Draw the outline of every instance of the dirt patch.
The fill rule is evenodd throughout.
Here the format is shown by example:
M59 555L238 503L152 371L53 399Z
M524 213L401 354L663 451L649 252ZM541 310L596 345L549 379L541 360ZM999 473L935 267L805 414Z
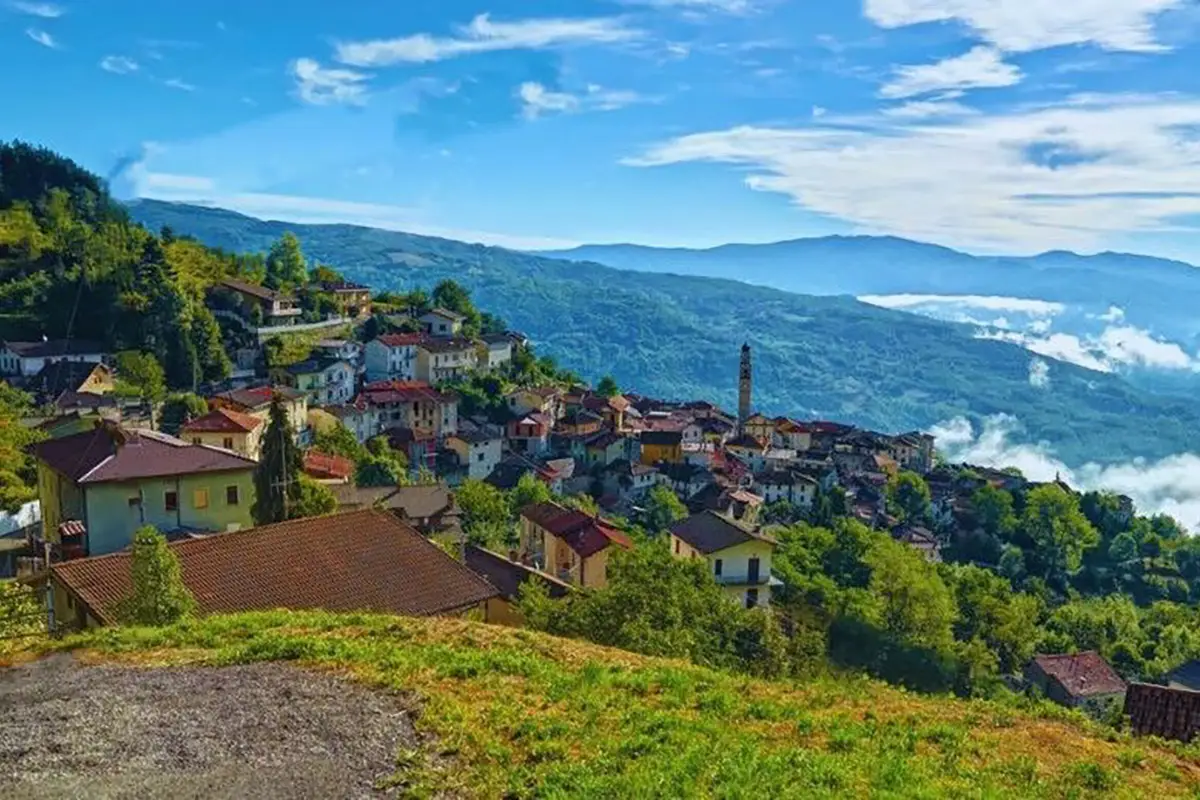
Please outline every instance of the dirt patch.
M396 696L370 690L330 675L275 663L228 667L179 667L152 669L110 665L88 666L62 654L0 671L0 785L6 798L159 798L348 798L377 796L375 782L393 773L398 752L416 749L418 740L409 716Z

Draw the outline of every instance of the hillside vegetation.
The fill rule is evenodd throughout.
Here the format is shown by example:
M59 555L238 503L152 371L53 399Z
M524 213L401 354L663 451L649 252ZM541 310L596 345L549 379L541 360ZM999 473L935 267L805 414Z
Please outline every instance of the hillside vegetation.
M925 428L961 414L976 420L1002 411L1018 416L1032 439L1049 441L1068 463L1155 458L1200 447L1200 409L1192 399L1160 397L1135 389L1120 378L1053 361L1049 389L1029 384L1030 353L1012 344L974 339L970 328L868 306L845 297L811 297L717 279L621 271L592 264L569 263L506 250L394 232L343 225L300 225L265 222L224 210L142 201L130 207L131 216L155 230L163 226L229 251L265 251L285 230L295 231L309 255L379 289L430 288L443 278L453 278L468 288L479 305L494 310L564 364L590 380L609 373L631 390L672 398L709 399L731 407L735 400L738 349L745 340L755 347L755 404L766 413L831 418L889 431Z
M367 683L405 693L412 700L426 743L420 751L399 753L393 782L419 797L445 790L468 797L836 797L878 795L905 797L1186 797L1200 788L1200 774L1191 750L1103 732L1069 713L1043 705L1025 707L912 695L866 679L833 675L796 683L758 680L523 631L458 620L276 612L213 617L160 629L106 629L46 646L77 651L88 659L116 659L157 667L179 664L222 665L281 660L343 672Z

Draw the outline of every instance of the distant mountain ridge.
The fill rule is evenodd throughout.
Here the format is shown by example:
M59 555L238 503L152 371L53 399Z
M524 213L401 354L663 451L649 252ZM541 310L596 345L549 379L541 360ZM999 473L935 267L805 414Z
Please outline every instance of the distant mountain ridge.
M1032 385L1029 353L1013 344L975 339L971 328L866 305L848 297L824 297L796 294L727 280L617 270L596 264L573 264L528 253L351 225L308 225L263 221L220 209L144 201L130 205L131 216L155 230L165 226L227 250L263 251L286 230L298 234L309 257L342 270L349 278L380 288L431 287L442 278L453 278L471 290L479 305L500 314L564 365L593 380L608 372L632 390L673 399L705 399L734 407L739 347L746 340L755 348L755 407L766 413L837 419L889 432L925 428L960 415L976 421L1003 411L1023 421L1031 440L1050 442L1068 464L1123 461L1136 456L1155 458L1200 448L1200 406L1190 397L1157 396L1137 389L1118 376L1093 372L1068 364L1050 361L1049 388Z

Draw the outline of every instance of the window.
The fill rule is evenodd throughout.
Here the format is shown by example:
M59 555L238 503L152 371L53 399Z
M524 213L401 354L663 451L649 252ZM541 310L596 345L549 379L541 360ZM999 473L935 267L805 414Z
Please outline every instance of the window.
M239 486L235 485L230 485L226 487L226 504L232 506L237 506L240 502Z
M138 496L133 496L128 499L128 506L132 508L137 507L141 505L141 499L140 495Z
M486 453L485 452L481 452L477 454L477 461L482 462L484 461L486 457Z
M204 509L208 508L209 502L209 494L207 488L200 489L196 489L193 494L193 507L196 509Z
M179 506L178 501L178 493L175 491L166 491L164 497L164 505L165 511L170 512L177 511Z
M192 442L192 444L197 445L201 445L203 440L199 437L193 437Z
M748 589L746 592L746 608L750 609L756 607L758 604L758 597L759 589Z
M223 447L228 450L234 450L234 441L232 437L225 437L223 440Z
M679 554L680 552L680 541L676 538L674 545L675 543L674 550L675 554Z
M714 575L718 577L722 575L723 563L723 559L715 559L714 564Z

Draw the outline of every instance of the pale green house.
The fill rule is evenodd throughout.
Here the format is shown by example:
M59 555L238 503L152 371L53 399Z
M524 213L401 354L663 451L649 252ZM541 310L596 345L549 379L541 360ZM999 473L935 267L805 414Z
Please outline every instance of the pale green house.
M126 549L139 526L152 525L165 534L224 532L253 526L254 478L255 461L219 448L190 444L159 432L127 429L105 422L92 430L44 442L36 448L39 493L45 540L61 547L65 557L102 555Z

